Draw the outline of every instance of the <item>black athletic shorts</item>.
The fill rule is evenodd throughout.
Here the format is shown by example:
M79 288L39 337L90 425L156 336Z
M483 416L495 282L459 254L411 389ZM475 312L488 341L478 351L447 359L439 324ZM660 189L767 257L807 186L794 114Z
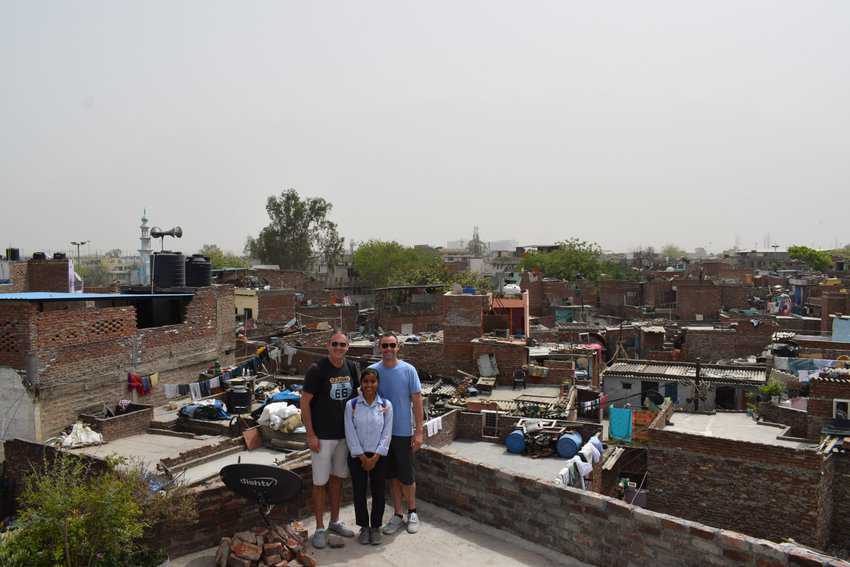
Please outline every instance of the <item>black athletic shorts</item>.
M408 486L413 484L415 480L412 447L412 437L408 437L392 436L387 457L386 472L386 478L390 479L393 478L397 479L403 484Z

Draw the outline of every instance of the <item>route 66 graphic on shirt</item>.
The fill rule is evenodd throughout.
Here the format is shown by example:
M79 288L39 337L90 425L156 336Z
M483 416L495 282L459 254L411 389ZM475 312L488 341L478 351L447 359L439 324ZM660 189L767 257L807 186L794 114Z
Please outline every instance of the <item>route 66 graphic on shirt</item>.
M334 400L345 401L350 398L353 390L350 376L338 376L336 377L330 378L330 398Z

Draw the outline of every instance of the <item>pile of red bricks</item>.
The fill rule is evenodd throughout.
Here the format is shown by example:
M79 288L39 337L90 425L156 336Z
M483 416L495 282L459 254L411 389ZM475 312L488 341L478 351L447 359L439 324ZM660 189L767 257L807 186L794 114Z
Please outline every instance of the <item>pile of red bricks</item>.
M221 567L285 567L293 561L306 567L313 567L318 564L313 558L305 553L307 534L300 522L294 522L285 526L275 526L271 529L263 527L237 533L231 538L225 537L221 539L216 555L216 566Z

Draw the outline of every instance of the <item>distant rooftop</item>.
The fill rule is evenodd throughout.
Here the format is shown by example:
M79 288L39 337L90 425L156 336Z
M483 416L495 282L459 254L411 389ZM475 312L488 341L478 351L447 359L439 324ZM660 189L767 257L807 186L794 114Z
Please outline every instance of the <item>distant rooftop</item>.
M783 434L784 428L761 424L755 421L749 416L743 413L729 412L722 412L714 414L701 414L677 412L671 416L670 423L664 427L664 431L669 431L709 437L799 449L814 449L815 446L809 443L779 439L778 437Z
M648 379L662 381L670 381L693 380L696 375L696 364L652 361L623 361L615 362L603 372L603 377L617 377L634 378L644 380ZM707 382L748 385L762 385L766 383L768 376L768 370L763 366L727 366L703 364L700 368L700 379Z
M0 294L0 301L26 301L31 302L54 301L91 301L114 300L134 300L145 299L190 298L195 295L192 293L166 293L148 294L98 293L43 292L22 292L18 293L6 293Z

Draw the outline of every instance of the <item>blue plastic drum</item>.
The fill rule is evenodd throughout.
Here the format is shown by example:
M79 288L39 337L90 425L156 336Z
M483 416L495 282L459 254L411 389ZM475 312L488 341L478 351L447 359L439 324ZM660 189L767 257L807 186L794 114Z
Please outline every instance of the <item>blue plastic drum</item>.
M509 433L505 441L508 452L515 454L522 454L525 450L526 443L525 442L525 437L522 431L516 430Z
M577 454L582 444L582 438L580 433L576 432L568 432L561 436L556 443L556 450L559 456L567 459L571 458Z

